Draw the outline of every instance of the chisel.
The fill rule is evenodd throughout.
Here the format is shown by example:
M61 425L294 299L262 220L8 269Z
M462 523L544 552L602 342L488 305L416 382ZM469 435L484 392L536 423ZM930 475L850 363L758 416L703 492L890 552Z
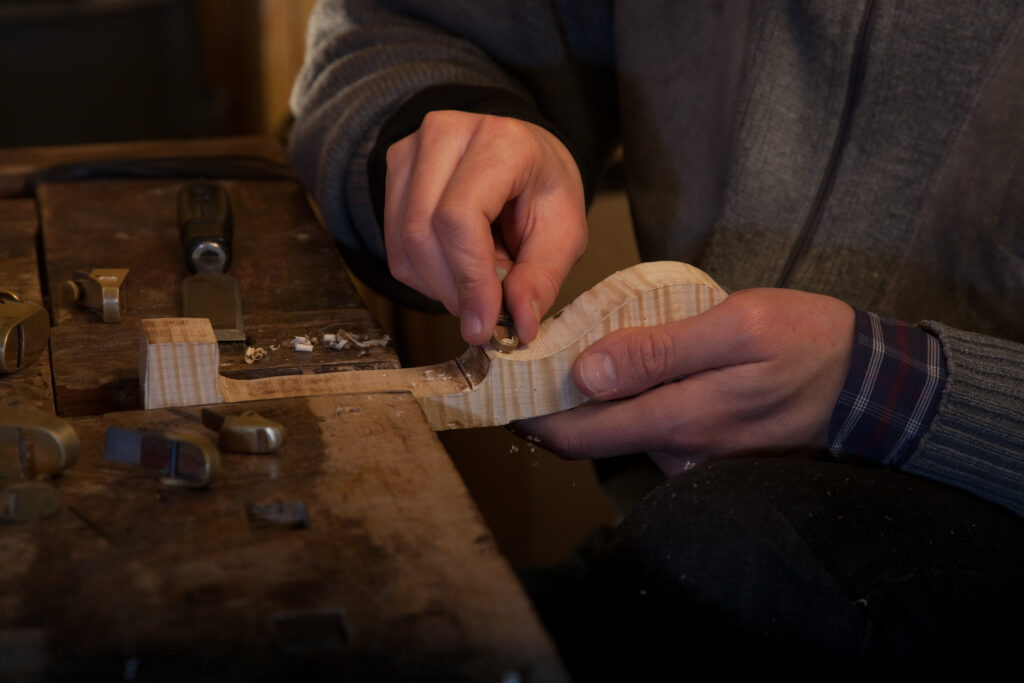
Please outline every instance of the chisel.
M178 221L187 264L191 274L182 280L183 306L183 317L209 318L218 341L244 341L240 291L237 279L227 273L231 260L231 247L233 228L231 209L227 192L221 185L207 182L195 182L182 187L178 197Z

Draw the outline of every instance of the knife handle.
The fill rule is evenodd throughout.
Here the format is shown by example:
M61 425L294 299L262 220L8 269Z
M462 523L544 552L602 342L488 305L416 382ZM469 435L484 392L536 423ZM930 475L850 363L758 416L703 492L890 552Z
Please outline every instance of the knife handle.
M191 272L221 273L227 271L230 265L233 224L228 194L222 186L207 182L194 182L183 186L178 195L178 220L182 242L185 248L186 262Z

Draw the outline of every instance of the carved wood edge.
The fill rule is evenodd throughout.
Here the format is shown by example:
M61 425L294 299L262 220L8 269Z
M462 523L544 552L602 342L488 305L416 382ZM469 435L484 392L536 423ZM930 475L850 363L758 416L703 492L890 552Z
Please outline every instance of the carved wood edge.
M281 376L244 380L218 376L219 349L207 319L152 319L143 321L140 378L144 408L156 408L330 394L408 391L417 399L430 425L437 430L499 425L572 408L588 399L574 387L569 371L577 355L598 339L617 329L662 324L700 314L725 298L726 293L704 272L687 264L666 261L642 263L609 276L542 323L536 340L506 354L486 347L471 347L456 360L430 366L389 370L369 370Z

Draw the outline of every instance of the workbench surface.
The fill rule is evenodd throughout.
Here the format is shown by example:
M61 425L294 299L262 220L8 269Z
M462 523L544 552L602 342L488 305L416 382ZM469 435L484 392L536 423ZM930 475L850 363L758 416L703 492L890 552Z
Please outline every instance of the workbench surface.
M181 280L187 273L176 223L176 196L186 178L98 178L38 184L27 197L20 189L28 175L49 164L105 158L252 155L282 161L277 145L257 138L0 151L0 286L48 308L51 318L50 352L20 372L0 376L0 410L14 398L67 419L81 439L80 461L54 480L62 506L53 517L0 525L0 679L263 680L326 678L345 680L565 680L556 651L436 436L408 393L388 393L293 398L214 407L222 416L253 409L285 426L284 447L272 455L223 454L220 477L206 490L168 488L149 470L108 461L104 456L106 429L185 430L216 436L200 422L200 408L142 411L138 380L140 319L180 316ZM234 211L235 237L231 273L240 281L247 342L221 343L221 374L233 377L399 367L390 347L295 352L288 343L295 335L316 336L339 329L379 338L384 332L363 305L333 245L293 179L222 178ZM61 283L90 268L128 268L125 319L112 325L61 295ZM244 360L246 346L264 348L267 356L251 365Z

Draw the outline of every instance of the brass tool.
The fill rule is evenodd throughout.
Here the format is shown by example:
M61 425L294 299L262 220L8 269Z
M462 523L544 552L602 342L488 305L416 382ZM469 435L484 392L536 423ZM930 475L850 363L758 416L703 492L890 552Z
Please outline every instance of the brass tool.
M202 421L205 426L219 433L218 445L221 450L227 452L251 454L263 454L273 452L283 444L286 432L282 425L253 411L247 411L237 415L222 416L211 410L203 408L201 412Z
M111 427L107 429L105 456L107 460L159 470L162 474L160 482L171 487L204 488L216 478L220 469L220 454L216 446L207 438L199 433L168 430L161 433Z
M49 316L45 309L35 304L22 301L21 297L9 290L0 290L0 374L12 373L29 365L39 357L47 346L50 329Z
M21 522L47 517L58 511L60 504L60 492L47 478L73 465L77 460L80 447L78 436L68 422L37 408L23 404L17 399L6 399L0 406L0 520Z
M100 316L104 323L117 323L122 320L126 310L126 302L124 292L124 283L130 269L122 268L94 268L87 272L83 271L76 272L73 278L64 282L62 290L65 300L69 302L78 302Z
M79 456L80 442L77 434L67 421L15 399L6 399L0 406L0 476L32 479L36 477L56 474L74 464Z

